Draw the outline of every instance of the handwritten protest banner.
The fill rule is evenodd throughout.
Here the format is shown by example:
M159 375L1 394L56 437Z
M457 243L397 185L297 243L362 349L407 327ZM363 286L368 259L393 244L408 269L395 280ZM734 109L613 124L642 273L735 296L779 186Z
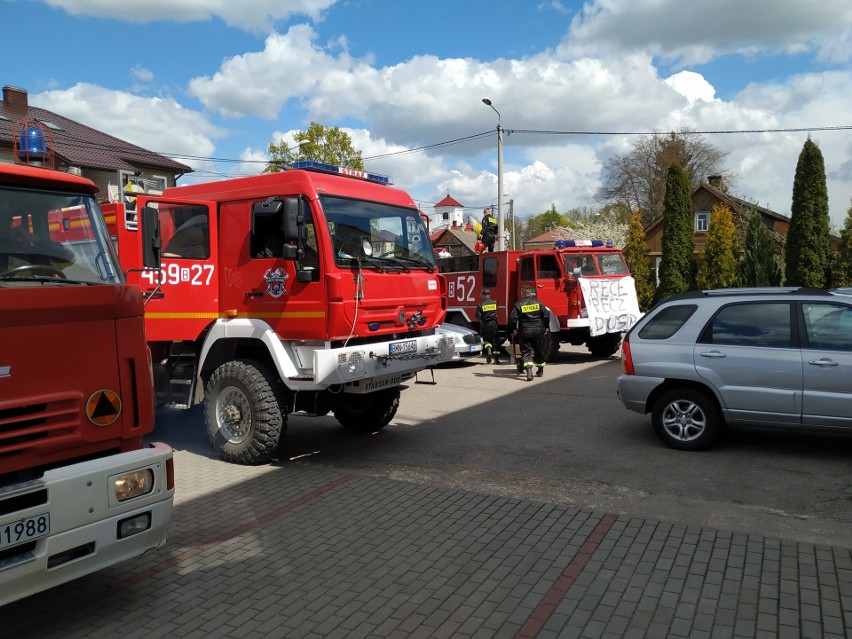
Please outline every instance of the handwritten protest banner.
M611 332L618 332L627 331L638 320L641 315L636 294L634 278L628 276L617 279L601 279L579 278L590 322L590 336L596 336Z

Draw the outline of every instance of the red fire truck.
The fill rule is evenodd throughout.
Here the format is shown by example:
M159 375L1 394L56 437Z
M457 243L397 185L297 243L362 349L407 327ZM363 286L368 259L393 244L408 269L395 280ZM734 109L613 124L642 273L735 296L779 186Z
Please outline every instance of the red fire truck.
M153 356L156 393L161 403L185 408L203 402L209 439L223 459L248 465L272 459L281 444L289 412L320 416L332 412L343 428L370 433L387 426L397 411L402 384L422 369L452 358L453 343L435 332L446 312L446 280L439 274L422 216L409 195L388 185L386 177L314 162L303 162L284 172L165 189L161 196L135 195L141 224L126 206L114 205L120 261L149 300L145 312L148 337ZM153 231L162 247L162 268L158 271L141 269L153 232L145 223L145 212L152 212L158 228Z
M632 326L640 315L633 280L622 253L610 241L594 240L559 240L552 249L531 251L508 250L481 254L476 261L465 265L464 258L447 258L442 269L448 280L448 309L447 321L470 327L479 327L475 314L482 288L488 288L498 304L498 323L503 337L508 338L509 316L523 285L531 285L551 314L549 360L554 357L561 343L585 344L593 355L606 358L618 350L622 334Z
M0 163L0 606L141 554L164 543L172 509L174 491L172 450L162 443L143 444L143 437L152 431L154 411L151 359L145 340L142 297L137 287L126 284L95 196L98 189L91 181L54 170Z

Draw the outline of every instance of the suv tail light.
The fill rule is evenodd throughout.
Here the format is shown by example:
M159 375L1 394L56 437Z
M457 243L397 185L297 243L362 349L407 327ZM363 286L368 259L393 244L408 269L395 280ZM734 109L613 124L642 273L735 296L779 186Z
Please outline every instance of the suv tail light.
M622 344L621 357L622 369L625 374L630 375L635 374L628 338L626 336Z

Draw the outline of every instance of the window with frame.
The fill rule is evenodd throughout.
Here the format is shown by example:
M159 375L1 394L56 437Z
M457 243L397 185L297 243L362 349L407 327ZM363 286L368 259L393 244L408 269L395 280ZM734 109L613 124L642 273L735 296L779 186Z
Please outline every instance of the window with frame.
M852 351L852 308L844 305L821 303L802 303L802 309L809 347L818 350Z
M207 207L193 204L186 205L160 202L158 207L163 245L163 257L183 259L206 259L210 258L209 221Z
M661 340L670 338L677 332L696 311L697 306L693 304L691 305L679 305L673 306L663 309L651 318L645 326L638 332L638 336L643 339L648 339Z
M705 232L708 230L710 213L706 211L695 212L695 232Z
M561 277L561 272L559 268L559 264L556 256L552 254L543 254L537 256L538 266L538 279L555 279Z
M530 257L525 257L521 259L520 272L519 276L521 281L533 281L535 276L533 259Z
M786 302L733 303L724 307L714 316L699 340L699 343L740 346L787 348L792 347L792 334L791 304Z
M498 263L496 258L492 257L488 257L483 260L482 268L483 278L483 287L493 288L497 286L498 281L497 277L498 269Z

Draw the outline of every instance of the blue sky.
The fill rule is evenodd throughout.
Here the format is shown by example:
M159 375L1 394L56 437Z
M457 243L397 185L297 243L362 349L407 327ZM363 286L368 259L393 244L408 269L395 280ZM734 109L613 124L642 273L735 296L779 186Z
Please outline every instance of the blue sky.
M480 101L490 96L507 130L618 132L668 131L690 126L698 131L800 129L806 131L703 136L727 154L722 167L734 176L732 192L788 216L796 161L810 129L825 158L833 225L842 225L852 196L852 130L818 130L852 125L852 2L829 0L810 6L797 0L717 0L711 3L684 3L680 0L492 1L324 0L147 0L143 3L104 2L100 0L0 0L0 19L6 28L0 46L4 61L0 84L27 89L32 103L184 162L196 169L184 182L260 172L270 140L289 139L313 120L347 129L371 170L391 175L396 185L410 192L425 211L448 193L473 211L496 201L496 114ZM559 210L595 206L606 158L628 152L636 138L628 135L538 135L516 132L505 137L504 190L520 215L538 214L555 204ZM405 150L480 134L484 137L413 154Z

